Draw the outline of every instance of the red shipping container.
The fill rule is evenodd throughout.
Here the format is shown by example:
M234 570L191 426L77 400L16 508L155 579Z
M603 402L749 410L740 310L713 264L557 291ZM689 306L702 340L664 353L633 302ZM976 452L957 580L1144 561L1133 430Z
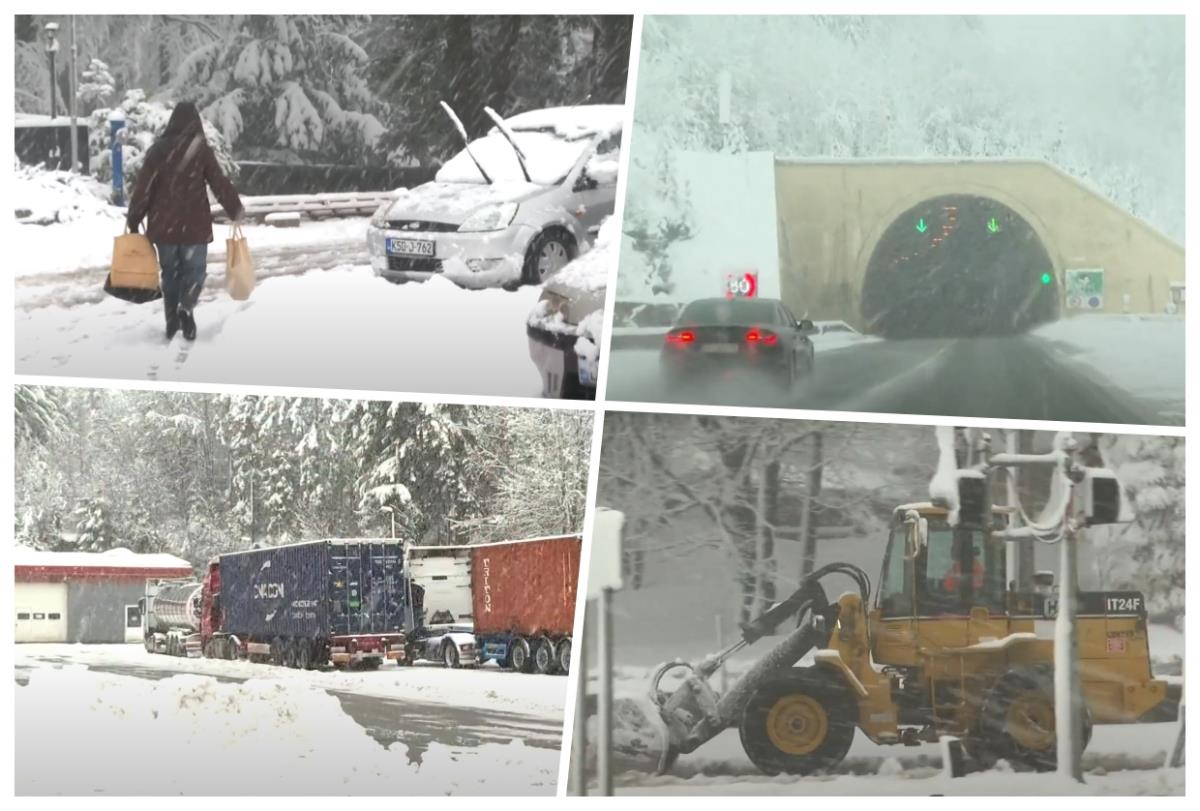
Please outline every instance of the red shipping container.
M474 629L476 635L513 633L529 636L547 635L556 636L570 635L573 629L581 549L581 536L567 536L487 544L472 547L471 571Z

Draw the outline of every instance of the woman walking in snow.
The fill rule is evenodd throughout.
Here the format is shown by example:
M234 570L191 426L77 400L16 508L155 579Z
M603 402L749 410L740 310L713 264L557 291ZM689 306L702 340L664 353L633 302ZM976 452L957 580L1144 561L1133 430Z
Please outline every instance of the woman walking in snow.
M136 234L143 218L147 219L146 236L156 245L159 261L168 341L180 330L189 342L196 337L195 308L205 279L208 244L213 241L211 212L206 189L210 187L230 218L236 222L241 220L243 207L235 187L225 175L205 137L201 119L194 102L181 102L175 106L165 129L147 152L130 198L127 219L129 230Z

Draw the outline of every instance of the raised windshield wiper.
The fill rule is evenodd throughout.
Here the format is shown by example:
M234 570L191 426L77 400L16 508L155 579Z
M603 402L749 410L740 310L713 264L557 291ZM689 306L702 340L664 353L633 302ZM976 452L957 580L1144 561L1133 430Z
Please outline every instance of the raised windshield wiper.
M533 183L526 164L524 153L517 144L511 132L504 121L492 108L485 106L484 111L491 118L502 135L509 143L514 151L523 174L526 181Z
M462 122L451 107L443 99L440 104L455 126L463 141L465 150L474 163L484 179L489 185L493 184L493 180L486 172L481 164L471 151L469 144L469 137Z

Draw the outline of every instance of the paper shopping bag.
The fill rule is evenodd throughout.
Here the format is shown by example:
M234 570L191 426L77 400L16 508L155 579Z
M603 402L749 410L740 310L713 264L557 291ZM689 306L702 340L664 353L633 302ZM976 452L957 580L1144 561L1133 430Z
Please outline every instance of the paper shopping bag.
M156 253L150 241L144 234L126 233L115 237L112 258L110 277L107 287L152 291L159 289L159 268Z
M232 298L239 301L248 299L255 286L255 270L246 239L242 234L240 226L234 225L226 242L226 286Z

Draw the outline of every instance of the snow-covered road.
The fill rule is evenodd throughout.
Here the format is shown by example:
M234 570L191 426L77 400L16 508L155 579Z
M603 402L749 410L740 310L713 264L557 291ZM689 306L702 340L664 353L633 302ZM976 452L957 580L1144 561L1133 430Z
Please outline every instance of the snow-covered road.
M774 386L730 373L681 385L668 385L660 378L658 349L614 349L609 365L608 398L622 400L644 400L1016 419L1041 419L1138 424L1182 425L1184 412L1184 319L1158 316L1081 316L1048 324L1026 335L969 339L866 340L837 345L817 345L815 373L786 396Z
M503 672L493 667L447 671L437 666L387 667L373 672L306 672L252 663L183 659L151 654L134 645L22 645L16 649L18 793L355 794L553 794L556 778L567 679ZM110 762L135 750L145 765L134 772ZM70 741L47 736L46 730L72 728ZM114 754L92 753L90 745L106 739ZM299 769L296 757L321 764L320 770ZM152 740L163 753L147 752L144 740ZM224 774L223 783L213 785L208 773ZM187 750L189 759L175 762L178 752Z

